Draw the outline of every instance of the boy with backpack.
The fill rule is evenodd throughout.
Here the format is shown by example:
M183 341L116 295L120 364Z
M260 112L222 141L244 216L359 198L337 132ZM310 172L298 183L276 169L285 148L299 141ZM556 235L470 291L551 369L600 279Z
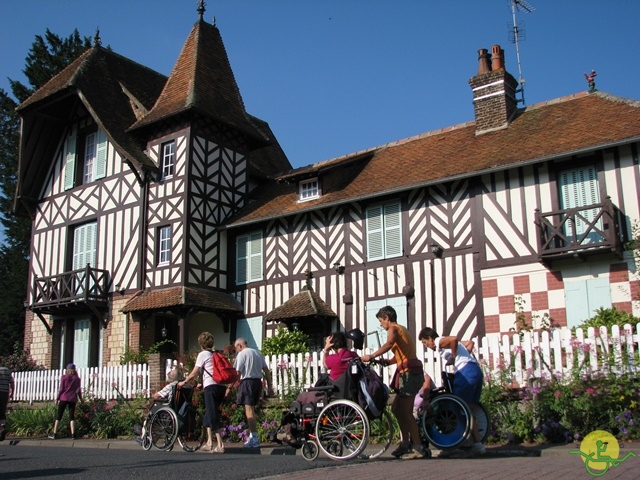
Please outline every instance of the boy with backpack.
M255 408L259 403L262 392L262 378L264 373L268 385L267 396L273 396L272 384L270 371L262 354L255 349L249 347L245 338L237 338L234 344L237 355L233 365L240 374L240 382L237 393L237 403L244 406L245 412L250 433L250 437L244 444L244 448L256 448L260 447L257 431L257 424L255 416Z

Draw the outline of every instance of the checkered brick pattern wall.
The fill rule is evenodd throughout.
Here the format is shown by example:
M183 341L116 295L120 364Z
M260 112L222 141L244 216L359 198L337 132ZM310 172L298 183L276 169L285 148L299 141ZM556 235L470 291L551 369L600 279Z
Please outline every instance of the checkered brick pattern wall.
M552 325L567 326L564 282L560 271L549 271L540 266L540 268L520 273L506 269L501 275L493 272L492 278L485 278L482 283L486 333L506 333L515 327L516 311L521 309L528 323L533 324L536 329L541 325L539 320L548 313ZM610 264L608 275L611 292L611 302L613 306L640 317L640 282L634 272L629 271L629 265L625 262ZM515 296L521 299L520 306L515 305Z

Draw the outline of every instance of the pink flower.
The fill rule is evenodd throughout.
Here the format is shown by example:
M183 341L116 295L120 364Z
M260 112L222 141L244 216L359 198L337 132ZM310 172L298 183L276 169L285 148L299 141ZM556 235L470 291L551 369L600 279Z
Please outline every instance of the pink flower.
M559 391L555 391L554 394L554 395L556 398L560 398L562 395L563 394Z

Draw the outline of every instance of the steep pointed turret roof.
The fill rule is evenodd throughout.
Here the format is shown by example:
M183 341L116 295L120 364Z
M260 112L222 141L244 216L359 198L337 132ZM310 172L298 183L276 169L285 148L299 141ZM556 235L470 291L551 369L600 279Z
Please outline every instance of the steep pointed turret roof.
M239 129L253 138L265 143L269 140L268 135L247 113L230 65L226 51L218 28L200 19L190 32L177 61L161 94L150 112L134 124L130 129L136 129L174 115L189 111L196 111L203 115Z

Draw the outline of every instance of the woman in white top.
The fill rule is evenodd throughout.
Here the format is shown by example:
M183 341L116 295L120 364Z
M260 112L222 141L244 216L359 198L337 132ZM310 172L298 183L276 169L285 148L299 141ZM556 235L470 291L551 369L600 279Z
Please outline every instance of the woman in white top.
M208 332L202 332L198 338L198 342L202 350L198 355L193 369L184 381L178 383L178 388L200 376L202 377L202 381L205 407L205 412L203 420L203 425L207 431L207 442L200 450L215 453L224 453L224 446L220 432L221 428L221 417L220 406L224 399L226 391L226 386L218 384L213 380L213 367L212 350L214 346L214 338L212 334ZM214 432L218 446L213 447L213 436Z

